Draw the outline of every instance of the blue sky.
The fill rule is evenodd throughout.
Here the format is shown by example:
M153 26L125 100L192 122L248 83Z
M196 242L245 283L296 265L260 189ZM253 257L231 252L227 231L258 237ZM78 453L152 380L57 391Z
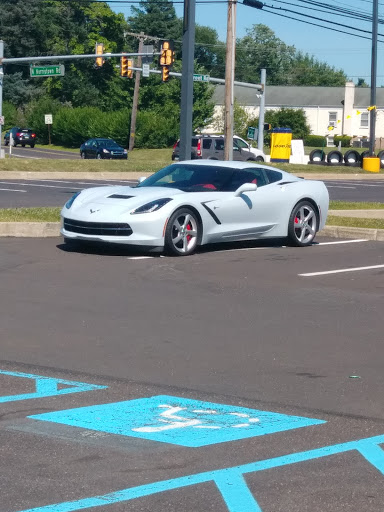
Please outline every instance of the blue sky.
M262 23L271 28L284 43L295 46L296 49L314 56L318 60L329 64L337 69L342 69L348 77L356 82L359 76L363 78L370 84L371 68L371 37L369 33L359 32L370 39L363 39L313 26L272 14L268 12L243 5L239 2L237 6L237 14L236 33L238 38L246 35L246 29L255 24ZM227 3L207 3L196 3L196 22L201 25L209 26L215 29L218 33L220 40L225 41L226 36L227 8ZM308 15L330 20L343 24L357 27L361 30L371 31L371 23L348 18L342 15L332 15L316 12L317 7L306 11ZM325 3L342 8L347 8L372 16L372 2L368 0L352 0L348 3L336 1L320 0ZM377 86L384 85L384 43L378 43L378 49ZM287 8L303 12L297 5L307 5L298 0L293 0L288 3L277 0L263 0L265 4L276 7ZM130 12L130 6L111 4L112 9L127 16ZM306 21L328 26L341 30L353 32L347 28L334 26L321 21L307 19ZM178 16L183 17L183 6L175 3L175 8ZM379 24L379 33L384 33L384 27ZM295 14L287 13L288 16L299 17ZM381 14L381 8L379 4L379 17Z

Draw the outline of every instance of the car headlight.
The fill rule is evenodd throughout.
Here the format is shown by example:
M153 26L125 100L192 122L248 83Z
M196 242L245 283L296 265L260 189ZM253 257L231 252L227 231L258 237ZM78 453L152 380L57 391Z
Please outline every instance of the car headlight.
M155 200L148 203L138 208L131 212L131 214L137 214L150 213L158 210L161 208L170 201L173 199L169 198L163 198L161 199Z
M65 203L65 207L68 209L70 209L72 205L75 200L79 195L82 192L77 192Z
M106 153L110 153L110 151L104 148L103 147L103 152Z

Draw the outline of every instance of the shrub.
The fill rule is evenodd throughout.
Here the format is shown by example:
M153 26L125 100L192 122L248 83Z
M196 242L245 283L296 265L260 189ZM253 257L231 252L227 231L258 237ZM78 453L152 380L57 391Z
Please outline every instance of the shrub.
M314 147L325 147L326 145L326 137L319 135L307 135L304 139L304 144L305 146Z
M352 137L345 135L340 135L342 136L336 135L338 136L334 136L334 143L337 147L338 146L340 141L341 143L341 147L350 147L351 145L351 141Z

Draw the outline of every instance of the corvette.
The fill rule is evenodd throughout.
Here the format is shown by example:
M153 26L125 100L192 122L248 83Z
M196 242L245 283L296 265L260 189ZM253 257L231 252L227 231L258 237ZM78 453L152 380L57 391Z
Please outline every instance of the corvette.
M173 163L140 182L137 186L113 186L89 188L75 194L63 207L61 232L66 242L75 241L91 241L124 244L150 249L159 249L176 256L190 255L202 244L271 238L287 238L290 244L296 246L308 246L312 244L317 232L324 227L328 211L329 197L327 189L323 182L302 179L275 168L251 162L226 162L206 160Z

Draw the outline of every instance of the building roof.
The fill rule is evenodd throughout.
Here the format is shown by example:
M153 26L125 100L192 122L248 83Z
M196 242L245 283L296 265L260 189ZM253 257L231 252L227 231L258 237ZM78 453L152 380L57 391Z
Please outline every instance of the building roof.
M304 107L302 108L315 107L342 108L342 104L345 94L345 87L287 86L267 86L265 93L265 101L266 107ZM260 106L260 101L258 90L235 85L234 90L234 94L237 101L241 106ZM355 99L354 106L357 108L365 108L370 105L370 88L359 88L355 87ZM215 88L213 99L215 105L224 105L224 85L219 84ZM383 108L384 104L384 88L377 88L377 106Z

